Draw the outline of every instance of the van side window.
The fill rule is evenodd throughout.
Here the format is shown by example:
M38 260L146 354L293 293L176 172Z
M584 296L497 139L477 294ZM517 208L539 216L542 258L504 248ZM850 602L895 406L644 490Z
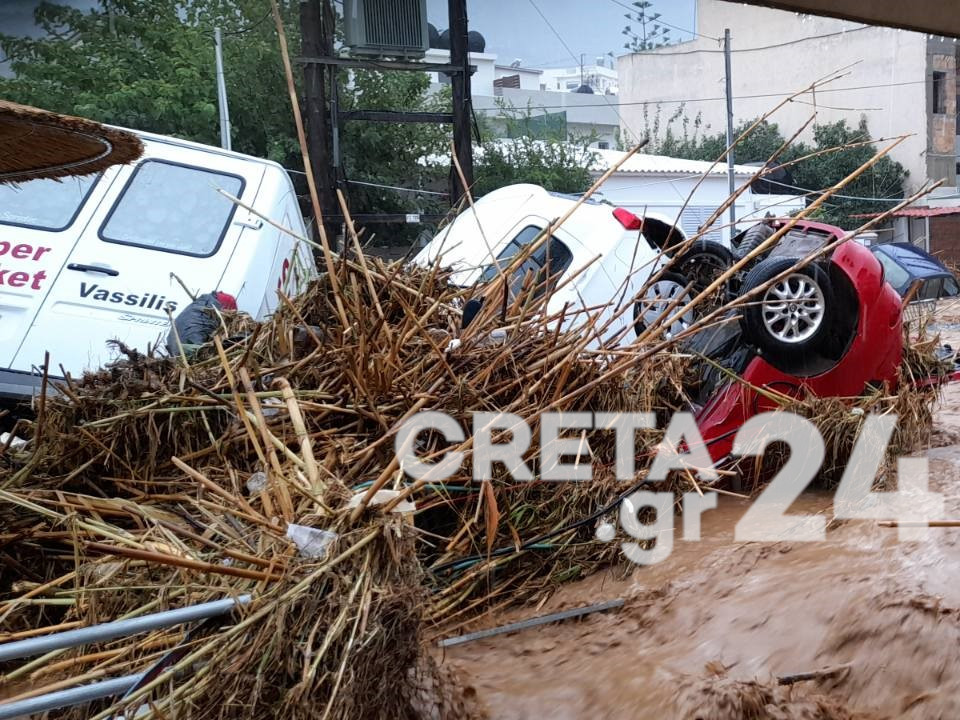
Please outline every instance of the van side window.
M0 224L13 225L36 229L52 231L61 231L70 226L79 212L89 192L99 177L98 175L79 177L69 177L61 180L47 179L37 179L17 184L0 184Z
M199 257L208 257L217 251L233 216L236 205L216 190L221 189L235 197L241 196L244 180L236 176L159 160L146 160L137 167L100 230L100 236L103 241Z
M539 297L555 285L558 279L571 263L573 258L572 253L566 245L552 235L548 242L543 243L512 272L509 279L512 296L519 295L528 276L532 277L532 281L536 287L533 297ZM480 282L485 282L497 277L497 265L502 272L509 266L514 256L529 245L543 232L542 228L530 225L526 227L517 234L498 255L496 265L492 264L485 269L480 278Z

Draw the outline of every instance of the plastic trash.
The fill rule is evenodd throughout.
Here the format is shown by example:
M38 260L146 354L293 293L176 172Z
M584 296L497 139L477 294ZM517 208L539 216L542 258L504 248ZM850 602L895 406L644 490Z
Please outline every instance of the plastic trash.
M393 500L399 495L401 491L382 489L375 492L367 507L373 507L385 504ZM391 511L395 513L406 513L416 511L416 504L412 501L406 499L399 502ZM365 489L354 494L348 502L347 508L354 508L359 506L362 499L366 494Z
M217 312L225 310L236 310L236 302L233 297L225 293L217 292L200 295L177 315L174 321L174 327L167 336L167 349L171 356L179 355L181 345L184 352L189 354L199 346L209 341L219 326ZM179 346L176 340L179 336Z
M267 477L265 473L259 471L252 474L247 480L246 487L250 494L255 494L261 492L266 487L267 481Z
M17 450L22 448L28 444L28 441L16 436L12 436L8 433L4 432L0 434L0 448L7 446L12 450Z
M313 559L322 558L327 552L329 545L337 538L339 534L329 531L290 523L287 527L286 537L296 545L301 556Z

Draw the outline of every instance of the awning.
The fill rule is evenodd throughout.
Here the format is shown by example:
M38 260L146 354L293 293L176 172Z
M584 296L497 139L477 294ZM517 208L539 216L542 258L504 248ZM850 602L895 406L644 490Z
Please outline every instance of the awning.
M727 0L797 12L832 17L875 25L882 25L916 31L941 36L960 37L960 15L956 0L913 0L909 3L902 0Z
M11 102L0 100L0 183L16 183L38 178L52 178L95 173L113 165L132 162L143 154L143 146L137 135L89 120L55 113Z

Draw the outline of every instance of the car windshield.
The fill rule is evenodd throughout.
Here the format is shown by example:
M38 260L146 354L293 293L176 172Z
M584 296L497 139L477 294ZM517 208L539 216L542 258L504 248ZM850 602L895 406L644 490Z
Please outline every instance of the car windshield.
M73 221L98 176L90 176L65 178L61 180L49 179L38 179L16 184L0 184L0 223L51 231L59 231L68 227Z
M520 294L528 277L531 277L535 287L533 297L539 297L555 285L560 276L572 262L572 253L564 243L552 235L548 242L541 243L509 276L510 291L514 298ZM517 234L498 255L496 263L492 263L485 268L480 277L479 282L487 282L495 278L498 272L506 270L515 256L534 241L542 233L543 229L532 225L526 227Z

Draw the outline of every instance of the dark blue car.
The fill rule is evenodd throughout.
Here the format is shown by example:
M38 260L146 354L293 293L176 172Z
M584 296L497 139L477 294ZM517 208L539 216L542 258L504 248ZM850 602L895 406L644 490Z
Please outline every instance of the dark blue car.
M937 258L911 243L886 243L872 246L871 249L883 266L886 280L901 296L905 296L916 281L922 282L912 300L932 300L960 295L960 285L952 272Z

